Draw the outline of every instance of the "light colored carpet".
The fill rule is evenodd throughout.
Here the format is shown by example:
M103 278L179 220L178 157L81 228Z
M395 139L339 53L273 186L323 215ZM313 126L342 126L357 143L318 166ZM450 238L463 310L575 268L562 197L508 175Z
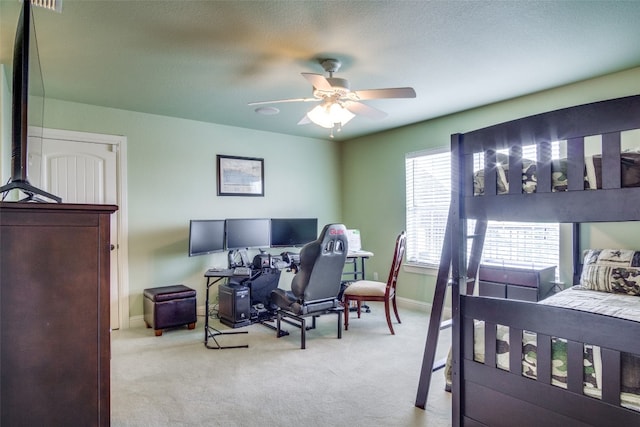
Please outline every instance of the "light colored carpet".
M151 329L142 328L114 331L112 337L111 425L116 426L419 426L442 427L451 425L451 396L445 392L442 370L434 374L425 411L414 406L428 323L428 313L400 308L401 324L393 326L397 334L393 337L387 328L382 304L371 303L372 313L363 313L361 320L351 313L349 331L343 331L343 339L336 339L336 316L324 316L318 319L317 329L307 332L307 349L301 351L299 329L286 325L291 335L277 339L274 331L258 324L234 331L247 330L248 334L219 337L220 344L250 344L248 349L211 350L204 346L204 318L199 317L196 329L178 328L165 331L161 337L156 337ZM437 359L445 356L450 343L450 333L445 331L440 341ZM221 330L231 330L215 320L211 324Z

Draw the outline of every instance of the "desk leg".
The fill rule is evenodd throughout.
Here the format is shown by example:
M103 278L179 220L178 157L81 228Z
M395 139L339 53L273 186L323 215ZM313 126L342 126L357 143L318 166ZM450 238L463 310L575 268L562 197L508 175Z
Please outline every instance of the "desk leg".
M224 332L220 331L213 327L208 327L205 331L207 338L205 342L205 346L209 349L222 349L245 348L249 348L248 344L243 345L229 346L223 346L217 341L216 336L228 335L243 334L248 334L248 331L244 331ZM215 342L215 346L209 345L208 340L210 338Z
M365 272L365 263L366 257L361 257L361 276L364 281L366 277ZM365 303L361 305L361 312L363 308L365 313L370 313L370 307L364 302Z
M366 280L365 261L369 258L365 256L356 257L348 258L347 262L353 264L353 271L342 274L353 275L354 281L362 280ZM365 303L361 305L360 310L366 313L370 313L370 307ZM357 307L346 307L344 308L350 312L354 312L358 311ZM358 269L358 257L360 260L360 269Z
M210 300L209 297L210 279L211 278L207 277L206 290L205 312L205 316L204 337L204 342L205 346L207 345L208 335L207 333L209 325L209 304Z

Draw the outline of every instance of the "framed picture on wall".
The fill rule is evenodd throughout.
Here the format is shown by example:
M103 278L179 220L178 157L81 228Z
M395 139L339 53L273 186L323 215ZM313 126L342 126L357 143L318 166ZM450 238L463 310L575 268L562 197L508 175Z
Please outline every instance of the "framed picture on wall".
M217 155L217 196L264 196L264 159L260 158L243 157L223 155Z

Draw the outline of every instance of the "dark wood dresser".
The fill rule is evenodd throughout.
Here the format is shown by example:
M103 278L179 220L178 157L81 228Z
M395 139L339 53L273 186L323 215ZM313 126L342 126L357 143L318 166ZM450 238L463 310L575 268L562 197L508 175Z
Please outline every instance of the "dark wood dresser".
M110 216L118 207L110 205L15 203L4 202L0 207L0 426L108 426L110 422L110 325L109 321L110 241Z
M545 298L554 292L555 284L555 266L531 266L515 265L481 264L479 268L478 279L480 296L485 296L521 300L535 302Z

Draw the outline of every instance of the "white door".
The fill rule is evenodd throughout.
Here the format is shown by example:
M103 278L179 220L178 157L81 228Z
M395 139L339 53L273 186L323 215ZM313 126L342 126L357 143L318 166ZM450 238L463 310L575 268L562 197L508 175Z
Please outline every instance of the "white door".
M42 140L41 155L40 184L42 189L61 198L63 203L102 204L112 204L117 205L117 154L118 146L114 144L46 138L45 136ZM121 322L119 305L118 262L118 219L119 211L111 216L111 261L110 310L111 329L119 329Z

